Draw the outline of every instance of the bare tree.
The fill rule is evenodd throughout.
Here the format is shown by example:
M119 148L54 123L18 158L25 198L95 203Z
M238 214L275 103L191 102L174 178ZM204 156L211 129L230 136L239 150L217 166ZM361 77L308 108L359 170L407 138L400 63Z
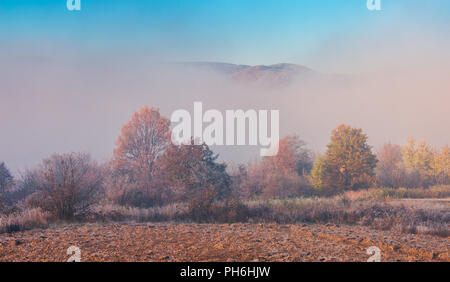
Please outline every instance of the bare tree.
M30 172L32 175L30 184L35 186L35 192L29 196L27 200L30 205L39 207L46 211L50 212L58 218L63 219L70 219L77 215L81 215L88 211L89 207L97 200L97 196L102 190L102 185L103 175L102 170L97 164L93 162L88 154L80 153L69 153L71 154L56 155L44 160L38 168Z

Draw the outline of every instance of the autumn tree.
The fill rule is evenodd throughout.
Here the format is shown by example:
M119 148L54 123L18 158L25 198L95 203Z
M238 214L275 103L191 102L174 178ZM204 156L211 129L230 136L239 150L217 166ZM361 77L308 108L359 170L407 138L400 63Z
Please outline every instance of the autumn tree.
M240 191L241 195L247 198L259 197L266 198L283 198L303 195L308 192L309 185L305 175L309 174L312 166L311 153L305 146L306 144L299 137L294 135L285 137L279 141L279 149L277 155L263 158L260 163L250 164L246 170L246 174L242 176Z
M0 193L4 193L12 184L13 182L13 178L10 172L3 161L0 164Z
M207 192L212 194L214 199L221 200L228 196L230 192L231 179L226 170L226 164L217 162L218 155L213 152L206 144L196 145L192 139L190 145L170 145L162 160L162 168L168 181L172 187L177 193L181 199L186 200L197 198L202 194Z
M240 186L234 187L234 191L240 198L245 199L250 199L260 197L265 189L267 185L266 179L267 175L270 171L264 166L259 163L251 163L243 167L241 167L238 171L234 172L233 177L235 179L240 179L237 181L232 183Z
M102 192L103 170L94 162L93 162L88 154L80 153L69 153L60 155L56 154L46 159L34 170L27 173L32 174L29 179L28 185L34 186L27 189L35 191L27 199L28 205L41 208L46 211L50 212L59 219L71 219L77 215L82 215L88 211L91 206L98 200L97 196Z
M433 173L433 179L435 184L439 184L444 185L450 184L450 147L447 145L442 148L439 152L435 152L431 166Z
M136 178L144 174L151 178L156 167L155 164L156 160L162 155L169 144L170 140L170 132L169 128L170 122L166 117L160 115L159 110L145 106L139 112L135 112L129 122L123 126L121 133L116 142L112 162L114 168L121 172L130 174Z
M332 132L331 141L327 146L327 150L320 166L325 170L322 174L321 184L337 192L347 189L355 189L368 187L373 183L375 174L374 170L377 162L376 156L372 152L372 148L367 143L367 136L359 129L344 125L340 125Z
M290 135L283 138L279 141L279 147L278 154L274 156L268 157L263 158L263 165L267 166L271 169L279 171L294 172L300 175L309 173L312 167L312 163L311 154L310 150L306 149L306 143L300 139L297 135Z
M326 178L326 160L325 156L321 155L318 155L314 163L313 167L311 171L311 183L312 185L315 189L323 191L326 187L325 176Z
M249 174L248 173L248 166L247 166L243 164L239 164L239 165L231 167L230 178L231 176L231 193L236 197L241 199L248 198L247 190L243 188L244 183L248 181Z
M231 194L231 179L226 170L226 165L222 163L217 162L218 155L213 153L206 144L196 145L192 139L190 145L170 145L163 158L162 165L162 169L177 201L184 201L188 203L191 216L196 220L202 221L208 218L217 211L216 207L219 201L229 201Z
M128 187L131 187L128 192L126 188L123 197L128 199L136 205L143 206L149 206L161 204L164 185L162 185L161 173L159 161L170 143L170 121L165 117L160 115L159 110L145 106L139 112L135 112L129 122L123 126L121 133L117 140L111 164L116 177L121 179L114 179L115 184L121 183Z
M376 171L378 183L383 186L396 187L426 187L437 184L449 184L450 151L448 146L444 146L441 150L436 149L429 145L424 141L416 142L414 138L409 138L404 146L393 145L389 144L384 145L377 156L379 160Z
M403 186L407 186L407 177L404 162L403 164L402 150L401 146L388 143L381 148L377 154L378 163L377 164L376 171L377 181L379 185L386 187L392 187L397 188Z
M0 164L0 212L4 211L8 205L7 201L8 201L7 193L13 183L13 178L10 172L3 161Z
M432 170L431 165L433 158L433 150L425 141L421 141L416 145L414 138L410 138L405 146L403 146L403 158L405 163L408 168L417 169L423 171L424 174L430 175Z
M433 162L435 155L433 148L424 141L420 141L417 145L414 138L409 138L407 144L402 147L402 152L403 160L407 169L409 176L415 184L415 186L424 186L426 187L432 185L433 171Z

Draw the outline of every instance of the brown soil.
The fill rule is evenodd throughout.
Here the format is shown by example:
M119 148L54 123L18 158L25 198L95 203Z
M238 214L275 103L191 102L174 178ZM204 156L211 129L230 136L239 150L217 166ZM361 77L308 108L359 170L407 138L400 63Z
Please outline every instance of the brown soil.
M166 224L98 224L72 225L42 230L33 230L9 234L0 234L0 261L66 261L69 257L65 251L73 244L81 249L81 261L366 261L370 257L365 252L371 245L381 248L381 261L450 261L449 256L450 237L445 238L428 235L417 235L375 230L359 226L250 224Z

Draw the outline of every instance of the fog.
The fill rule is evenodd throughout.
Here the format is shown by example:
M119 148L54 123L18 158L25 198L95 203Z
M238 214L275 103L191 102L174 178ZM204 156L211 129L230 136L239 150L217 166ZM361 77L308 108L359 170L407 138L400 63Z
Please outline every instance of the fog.
M333 128L342 123L362 128L368 135L370 144L377 148L386 142L403 144L411 135L437 146L448 144L450 139L450 82L448 78L450 67L448 38L439 34L430 34L426 37L403 37L401 43L393 36L385 36L386 43L377 42L377 53L370 49L371 38L359 39L358 44L330 39L329 47L310 55L316 60L309 67L316 70L315 74L296 77L289 83L272 84L236 81L222 74L173 62L155 62L155 57L142 54L100 54L70 50L63 52L44 52L28 47L14 48L10 46L0 49L0 161L5 161L14 173L36 164L51 154L78 151L90 152L99 162L109 160L122 125L130 119L132 113L145 105L158 107L167 118L175 109L184 109L193 112L193 101L202 101L204 110L249 109L280 109L280 135L298 134L314 152L324 152ZM224 160L234 163L253 161L259 157L259 147L215 148Z

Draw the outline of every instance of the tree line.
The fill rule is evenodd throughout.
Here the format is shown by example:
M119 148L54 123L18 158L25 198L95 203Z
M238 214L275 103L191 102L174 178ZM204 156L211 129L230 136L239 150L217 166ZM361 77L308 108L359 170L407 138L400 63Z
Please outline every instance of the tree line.
M107 203L128 207L139 207L144 208L162 206L173 203L187 203L193 220L198 220L216 214L236 214L243 208L243 200L334 195L349 190L363 189L375 186L386 187L427 187L438 184L450 185L450 151L448 145L438 150L422 142L417 143L411 138L405 146L386 144L376 154L367 141L368 136L360 129L341 124L333 131L326 152L315 156L298 136L287 136L279 141L279 152L276 156L263 158L258 162L231 168L218 160L218 156L206 144L196 145L193 139L189 145L175 145L170 142L170 121L154 108L144 107L139 111L134 113L129 122L124 125L116 143L112 158L108 163L99 164L86 153L56 154L45 159L38 166L23 173L15 180L4 163L0 163L0 213L8 214L29 208L38 208L50 213L56 218L67 220L88 216L92 206Z

